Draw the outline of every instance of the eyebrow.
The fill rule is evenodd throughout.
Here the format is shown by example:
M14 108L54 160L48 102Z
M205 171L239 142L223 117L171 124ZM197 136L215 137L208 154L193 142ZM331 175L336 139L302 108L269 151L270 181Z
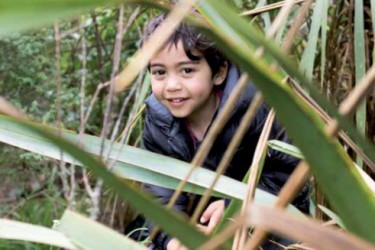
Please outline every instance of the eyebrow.
M200 60L193 60L195 61L190 60L188 61L182 61L177 63L177 66L180 66L192 64L196 65L200 63ZM153 63L148 65L150 66L148 67L164 67L166 66L162 63Z

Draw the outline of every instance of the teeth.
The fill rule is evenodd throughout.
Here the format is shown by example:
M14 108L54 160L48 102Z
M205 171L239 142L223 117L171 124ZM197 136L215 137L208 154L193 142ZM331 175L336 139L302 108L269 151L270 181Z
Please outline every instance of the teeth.
M183 98L177 98L175 99L171 99L172 102L177 103L184 101L183 100Z

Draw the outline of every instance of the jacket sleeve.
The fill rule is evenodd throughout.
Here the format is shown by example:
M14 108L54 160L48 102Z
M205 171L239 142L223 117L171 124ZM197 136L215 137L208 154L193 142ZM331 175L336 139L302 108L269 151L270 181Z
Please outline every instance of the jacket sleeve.
M276 150L269 148L265 159L264 166L260 180L259 186L269 192L277 195L292 173L298 164L300 160L292 156L288 155ZM287 143L292 144L284 128L280 124L277 120L275 120L272 127L268 140L278 140ZM308 185L306 184L297 196L293 202L293 204L303 212L308 213L309 208L308 189ZM261 107L266 110L265 114L262 119L263 121L260 122L257 130L260 135L263 128L265 122L268 109L267 107Z
M164 205L166 205L169 201L174 192L174 190L164 188L153 185L148 184L144 184L143 187L152 193L152 194L156 196L156 199ZM172 238L163 232L159 232L155 238L153 240L154 248L152 249L166 249L166 247L168 243L171 239ZM182 211L184 211L187 203L188 203L188 198L185 193L181 194L173 207L173 210ZM149 220L146 220L146 223L149 230L150 234L155 226L153 222Z
M145 125L143 131L143 142L142 147L147 150L156 153L169 156L163 147L163 140L160 140L163 137L158 136L158 131L151 131L152 126L150 123L150 117L146 117ZM151 193L155 198L158 202L164 205L168 204L168 203L174 192L174 190L169 189L149 184L143 184L143 187ZM153 241L153 249L166 249L167 242L172 238L160 231ZM173 205L173 210L185 212L189 199L186 193L182 193L177 200L174 206ZM155 225L149 220L146 220L147 225L148 226L150 234Z

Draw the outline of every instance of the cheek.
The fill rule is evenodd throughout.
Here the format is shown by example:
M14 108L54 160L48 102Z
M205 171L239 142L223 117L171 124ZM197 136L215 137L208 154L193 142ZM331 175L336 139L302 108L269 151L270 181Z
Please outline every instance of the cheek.
M161 84L153 83L151 81L151 87L152 91L157 98L158 99L160 99L162 94L162 88Z
M195 96L204 97L211 94L214 86L214 84L210 78L206 77L198 79L194 82L194 84L189 85L191 92L195 92Z

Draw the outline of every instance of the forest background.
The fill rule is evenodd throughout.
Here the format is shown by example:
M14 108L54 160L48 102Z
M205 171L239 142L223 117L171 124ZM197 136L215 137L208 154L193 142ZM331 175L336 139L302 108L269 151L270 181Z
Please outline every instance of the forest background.
M74 18L60 20L53 25L0 37L0 95L6 99L34 121L78 132L84 129L84 133L114 140L121 138L129 145L139 147L141 142L142 116L136 116L142 109L143 100L150 91L145 70L132 84L122 92L112 95L108 84L121 70L137 50L143 27L148 20L161 11L147 6L134 4L118 7L100 7L89 13ZM121 232L136 214L110 187L101 184L93 174L82 169L4 144L0 144L0 217L51 227L54 220L59 219L67 207L89 216ZM316 9L319 1L311 5L292 47L291 55L294 60L307 64L301 68L325 97L337 106L344 100L370 67L373 61L373 31L370 1L363 1L362 12L362 33L355 28L357 13L354 12L359 1L349 0L345 1L327 1L326 11L317 14ZM247 20L264 32L268 30L280 9L272 7L273 1L255 1L227 0L226 2ZM360 130L373 142L375 137L375 91L367 96L365 107L349 118L357 124ZM0 240L0 249L22 248L29 249L49 248L50 247L28 242ZM291 17L283 26L284 32L279 32L274 41L279 44L284 40L287 29L296 17L304 1L298 1L291 13ZM329 206L322 196L317 195L320 204ZM102 199L96 204L95 192L100 192ZM371 175L372 172L365 162L362 167ZM362 42L362 50L358 50L354 42ZM322 20L317 28L313 23L317 18ZM324 218L320 211L315 213L317 217ZM355 153L349 149L349 154L355 159ZM121 137L123 131L127 132L125 137ZM362 36L364 40L357 40Z

